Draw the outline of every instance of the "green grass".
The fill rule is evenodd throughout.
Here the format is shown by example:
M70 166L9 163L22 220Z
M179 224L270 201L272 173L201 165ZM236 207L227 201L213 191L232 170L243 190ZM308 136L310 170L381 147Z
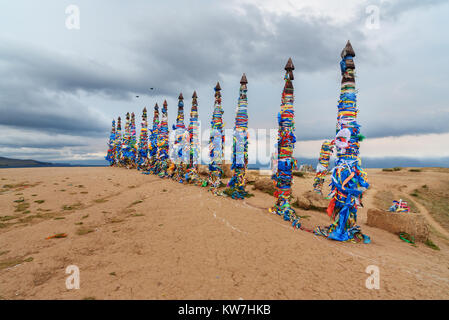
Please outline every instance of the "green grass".
M232 197L232 195L234 191L232 188L228 188L223 191L224 194L230 197ZM247 192L247 195L246 193L245 198L249 198L254 196L254 194Z
M29 208L30 204L26 202L22 202L24 203L20 203L16 206L15 207L15 212L21 212L25 211Z
M17 265L23 263L23 259L19 258L9 258L11 259L7 259L0 261L0 270L12 267Z
M77 235L83 235L88 234L94 232L94 230L89 228L83 227L79 228L76 232Z
M444 183L436 186L434 185L428 186L424 185L419 188L414 190L411 194L416 200L426 207L426 208L435 220L443 227L447 230L449 230L449 180Z
M436 244L431 241L433 240L428 239L425 241L425 245L426 245L432 249L435 250L440 250L440 249Z
M0 221L6 221L18 218L14 216L0 216Z
M127 207L131 207L135 205L143 202L143 200L137 200L133 202Z
M101 198L99 199L92 200L96 203L104 203L108 201L108 200L104 198Z
M409 172L422 172L422 170L420 169L409 169Z
M30 262L34 260L33 257L29 257L25 259L22 257L13 257L15 258L11 258L0 261L0 270L16 266L25 262Z
M33 202L40 204L44 203L46 201L44 200L36 200Z
M70 211L78 209L82 207L82 203L78 202L77 203L70 205L64 205L62 206L62 210Z
M304 178L305 177L305 173L300 171L295 171L291 173L293 174L291 175L298 177Z
M400 167L395 167L391 168L383 168L382 171L387 172L394 172L402 170L402 168Z

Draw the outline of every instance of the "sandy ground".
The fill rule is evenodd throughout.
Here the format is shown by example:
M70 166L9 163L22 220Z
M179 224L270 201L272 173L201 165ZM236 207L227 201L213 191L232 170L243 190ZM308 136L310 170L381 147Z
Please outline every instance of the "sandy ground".
M372 240L371 244L338 243L300 230L294 230L278 216L269 213L266 209L274 203L274 198L258 191L252 191L256 196L243 201L213 196L204 188L189 186L120 168L29 168L25 169L0 169L1 186L10 185L0 191L0 216L4 217L0 231L0 297L4 299L324 299L449 299L449 243L444 229L422 208L436 232L432 234L432 239L442 250L436 251L420 243L415 247L400 240L397 235L365 225L367 209L372 206L375 192L386 188L407 192L424 183L431 184L449 178L448 172L383 172L377 169L367 170L372 187L366 194L365 207L359 211L359 223ZM305 227L330 224L324 213L298 210ZM65 268L74 264L80 269L80 290L67 290ZM377 265L380 271L380 289L366 289L365 282L369 275L365 271L369 265ZM294 192L298 193L311 189L313 175L295 179ZM45 239L55 233L67 233L67 238ZM17 206L26 203L30 207L16 211Z

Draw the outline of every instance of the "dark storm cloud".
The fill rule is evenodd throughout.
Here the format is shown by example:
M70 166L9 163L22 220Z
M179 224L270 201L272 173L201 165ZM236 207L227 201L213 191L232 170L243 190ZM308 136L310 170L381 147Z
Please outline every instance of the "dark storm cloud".
M260 78L279 73L283 68L288 57L292 57L296 68L295 72L310 72L322 70L333 66L335 56L348 38L356 39L363 43L363 36L353 28L332 26L326 18L304 18L287 15L278 16L274 14L262 13L256 6L246 6L244 15L208 7L176 15L157 17L151 20L151 24L168 26L163 28L145 28L142 24L143 36L134 45L138 53L135 63L143 65L145 70L150 70L154 78L169 91L178 83L189 83L193 84L210 83L224 75L240 75L242 71L252 74L253 78ZM363 44L358 49L363 50Z
M87 59L79 56L59 53L46 50L38 47L30 46L18 45L14 43L4 43L0 45L0 61L5 63L5 72L10 75L12 79L22 79L39 87L49 90L75 93L80 90L92 93L101 93L114 98L123 98L128 97L133 90L135 90L138 79L133 75L96 60Z
M265 16L255 7L245 7L245 15L238 15L224 8L217 9L217 5L210 5L194 11L188 10L172 15L160 15L144 22L139 29L143 30L133 42L124 39L124 44L129 46L129 61L135 67L127 69L120 64L110 65L104 62L109 59L87 59L81 56L53 51L25 44L3 42L0 46L0 70L7 81L0 84L0 124L52 132L70 133L79 135L100 134L107 132L109 125L102 122L91 112L89 107L81 104L77 98L79 91L112 99L130 99L135 93L142 94L148 91L148 84L156 83L158 95L177 96L180 85L189 84L192 88L208 83L213 83L224 75L240 74L244 70L251 73L254 78L267 76L282 69L288 56L293 56L297 72L309 72L329 67L333 63L332 58L341 46L341 37L334 36L344 34L343 38L361 38L360 34L333 27L325 19L311 18L305 20L288 16Z
M14 105L5 101L0 99L0 111L2 115L0 118L0 124L17 128L35 129L44 132L48 132L72 134L85 136L88 135L104 135L108 129L105 123L100 122L94 117L82 111L86 111L84 107L64 106L48 99L36 100L32 103L36 106L40 102L46 106L45 110L34 109Z
M72 97L58 94L44 89L38 83L31 85L26 84L25 80L20 83L0 83L0 125L9 126L15 128L35 129L41 132L45 132L62 133L86 136L104 135L108 130L108 124L103 121L98 115Z
M310 17L306 19L287 15L279 16L263 13L256 6L245 6L245 15L237 14L216 4L209 4L197 10L178 11L176 15L159 15L139 23L137 29L141 30L133 41L124 39L124 45L129 46L129 59L133 64L133 68L107 64L108 59L89 60L83 57L44 50L38 47L0 43L0 60L6 64L5 72L16 79L25 79L47 89L73 93L80 90L95 94L102 94L115 99L128 99L136 92L144 94L152 83L157 84L158 94L176 96L180 84L190 83L192 87L220 79L220 75L239 74L244 70L252 73L254 77L262 77L282 69L288 57L294 58L297 73L321 70L331 66L336 51L341 50L343 40L349 38L362 40L361 34L352 28L331 26L327 19Z

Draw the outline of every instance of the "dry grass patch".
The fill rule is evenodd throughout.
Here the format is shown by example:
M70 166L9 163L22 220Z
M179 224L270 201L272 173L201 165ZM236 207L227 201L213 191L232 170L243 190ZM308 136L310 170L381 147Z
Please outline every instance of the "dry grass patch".
M91 228L85 227L80 227L76 232L77 235L83 235L94 232L95 230Z
M95 203L104 203L108 201L106 198L101 198L93 200Z
M144 214L138 213L134 213L136 214L131 214L131 216L136 217L144 216Z
M7 216L0 216L0 221L7 221L12 220L17 218L17 216L11 216L5 215Z
M120 223L126 220L123 219L117 218L111 218L106 222L111 223Z
M5 259L0 261L0 270L9 268L21 264L25 262L30 262L34 260L32 257L25 258L25 256L21 256L23 257L17 257Z
M424 185L414 190L411 194L418 202L425 206L434 219L443 227L447 230L449 230L449 182L445 182L439 186L430 186Z
M62 206L62 210L69 211L71 211L79 209L83 207L83 204L81 202L77 202L77 203L70 205L64 205Z
M18 203L15 207L15 212L22 212L27 210L30 206L30 204L26 202L21 202L23 203Z
M143 200L137 200L133 202L129 205L128 204L128 208L132 207L133 206L143 202Z

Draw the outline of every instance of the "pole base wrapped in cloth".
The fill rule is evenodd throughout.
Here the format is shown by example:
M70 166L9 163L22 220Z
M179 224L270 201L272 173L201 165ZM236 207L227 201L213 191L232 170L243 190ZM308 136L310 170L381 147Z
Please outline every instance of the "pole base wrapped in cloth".
M197 96L196 91L194 91L192 97L192 103L190 115L190 120L188 130L188 155L189 159L187 168L185 172L185 181L190 184L201 185L202 183L198 173L198 161L200 152L199 133L198 107Z
M105 158L109 163L110 167L111 166L115 165L115 160L116 162L115 155L115 145L114 145L116 133L115 132L115 120L113 120L112 123L112 127L109 140L108 146L108 150L107 154Z
M357 221L357 209L361 204L362 194L369 186L366 173L361 166L361 160L359 156L360 126L357 122L357 115L358 111L356 103L355 76L354 71L355 67L353 59L355 55L354 51L349 41L341 54L342 60L340 64L342 76L341 92L338 107L338 111L335 144L337 152L337 156L335 168L332 171L331 191L330 195L331 199L327 211L329 216L333 219L333 223L327 228L319 228L314 229L316 234L325 236L329 239L340 241L362 241L365 243L370 243L370 238L362 234L360 227L356 225Z
M240 88L239 97L235 121L233 144L232 164L231 169L234 173L228 184L228 188L224 193L235 199L243 199L251 195L245 190L246 182L246 174L248 162L248 132L247 91L247 84L248 82L245 74L243 74L240 83Z
M292 222L293 227L300 228L299 218L290 204L292 177L293 168L297 169L297 165L296 160L293 156L293 151L296 140L294 133L294 109L293 105L294 99L294 90L292 82L294 78L293 74L294 66L290 57L285 67L286 74L284 78L285 82L284 89L282 95L281 110L278 116L279 129L278 130L277 155L277 168L275 173L272 178L274 180L276 189L274 195L277 199L275 205L268 211L282 216L284 220Z

